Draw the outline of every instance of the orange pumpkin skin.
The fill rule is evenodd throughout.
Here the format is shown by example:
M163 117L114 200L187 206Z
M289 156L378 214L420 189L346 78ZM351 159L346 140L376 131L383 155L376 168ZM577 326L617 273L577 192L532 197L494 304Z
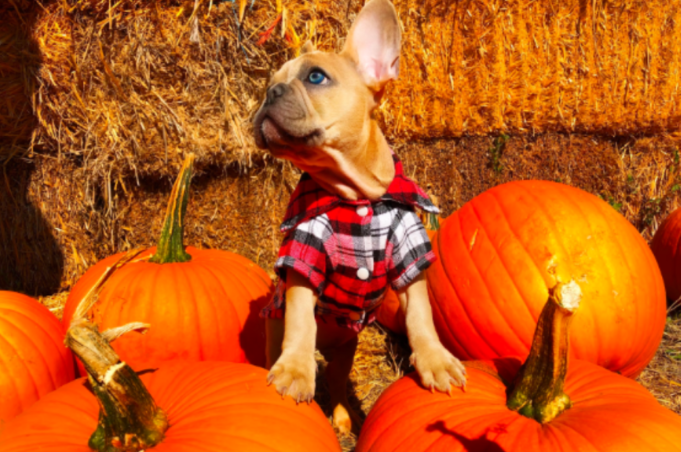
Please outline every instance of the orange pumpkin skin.
M333 430L317 404L297 404L290 398L282 399L275 389L266 385L267 371L252 365L222 362L165 362L155 371L141 373L140 377L160 408L165 410L170 425L162 442L149 450L155 452L208 452L241 451L257 452L272 451L341 451ZM35 451L64 452L91 452L87 442L97 425L99 406L95 397L85 386L85 379L79 379L50 394L14 420L0 435L0 442L3 452Z
M566 185L543 181L517 181L495 187L474 198L446 220L432 241L438 259L426 272L436 328L444 345L460 359L491 359L506 356L527 356L537 319L547 298L548 290L559 279L565 282L575 279L584 292L582 312L574 321L571 345L574 356L630 377L638 375L654 355L663 334L666 311L665 291L660 271L645 241L631 224L606 203L591 194Z
M670 301L673 302L681 298L681 207L670 214L660 226L656 232L651 243L651 249L657 260L664 280L667 296Z
M678 451L681 446L681 417L660 405L651 394L635 382L584 361L571 360L564 391L572 398L573 406L551 421L543 425L506 408L506 387L498 376L511 383L520 365L520 359L507 358L492 361L467 363L468 383L465 392L454 387L452 396L437 392L433 394L419 385L417 375L411 374L397 381L382 394L370 412L363 426L355 452L455 452L459 451L478 452L514 451L533 452L559 451L566 452L639 452L644 451L667 452Z
M398 334L406 335L406 320L404 314L400 308L399 300L395 292L389 288L382 303L379 306L376 312L376 318L378 322L392 332Z
M180 263L157 264L144 261L131 263L120 269L106 284L90 313L92 321L100 326L101 331L132 322L141 322L156 326L143 335L135 334L125 335L112 344L122 359L136 369L141 363L155 365L163 361L182 359L197 361L210 360L253 363L262 367L265 363L265 333L264 320L259 317L260 310L267 304L273 288L271 280L264 270L248 259L235 253L217 250L202 250L187 246L187 251L192 257L191 261ZM89 269L74 287L67 300L63 318L63 327L68 328L77 304L105 270L122 255L117 254L101 261ZM140 257L154 255L155 247L143 252ZM78 362L81 375L85 375L83 366Z
M58 319L45 307L30 297L14 292L0 291L0 427L48 393L74 379L73 359L71 351L63 345L63 332Z

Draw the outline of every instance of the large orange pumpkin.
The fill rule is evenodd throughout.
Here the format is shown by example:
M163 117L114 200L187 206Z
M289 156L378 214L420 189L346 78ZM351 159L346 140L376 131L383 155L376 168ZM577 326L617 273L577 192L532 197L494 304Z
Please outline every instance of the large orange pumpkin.
M417 374L410 374L390 386L379 398L364 423L357 446L356 452L493 452L512 451L535 452L557 451L568 452L678 452L681 446L681 417L660 405L651 394L634 381L584 361L570 360L568 369L567 313L556 309L551 318L542 313L530 357L521 369L520 358L501 358L490 361L466 362L467 385L464 391L454 387L451 395L431 392L420 385ZM573 323L573 333L577 324L579 313Z
M265 362L265 337L264 320L259 318L259 312L267 303L272 291L272 283L265 271L245 257L226 251L185 248L182 243L182 223L187 202L192 159L186 162L174 187L158 249L154 247L141 254L140 258L117 271L108 281L90 312L90 319L105 329L135 321L148 323L157 326L144 335L123 336L114 346L123 359L134 366L139 363L154 365L162 361L176 359L245 362L263 366ZM75 286L70 294L65 307L63 323L68 328L78 303L104 273L122 254L117 254L101 261L88 270Z
M670 301L674 302L681 299L681 208L674 211L660 226L656 232L651 243L651 248L657 260L664 280L667 296Z
M93 359L87 360L86 366L91 374L89 381L79 379L51 393L12 421L0 435L0 448L3 452L44 451L56 452L125 451L177 452L182 451L202 452L243 451L255 452L276 451L341 451L333 430L317 403L297 405L293 399L281 397L266 381L267 370L248 364L210 361L202 362L173 361L161 363L158 368L140 372L139 377L109 349L104 351L80 335L78 339Z
M60 322L48 309L32 298L15 292L0 291L0 429L8 421L48 393L74 379L74 371L72 353L63 345L63 333Z
M446 219L432 241L439 260L426 272L436 328L444 345L460 359L489 359L507 356L525 356L528 352L537 318L547 298L548 289L558 281L576 280L582 287L586 300L574 329L572 348L577 358L591 362L627 376L636 376L653 357L663 334L666 309L664 286L659 269L647 244L633 226L609 205L591 194L563 184L543 181L518 181L497 186L476 197Z

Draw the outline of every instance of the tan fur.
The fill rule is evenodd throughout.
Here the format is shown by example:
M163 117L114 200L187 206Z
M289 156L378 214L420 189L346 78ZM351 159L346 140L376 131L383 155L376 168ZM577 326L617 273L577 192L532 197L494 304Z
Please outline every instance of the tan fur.
M286 63L272 78L268 88L268 96L254 119L256 142L277 157L287 159L309 174L325 189L349 200L381 198L394 176L394 165L388 143L371 115L382 95L386 85L399 72L399 48L400 32L394 7L386 0L371 0L365 6L352 28L343 51L339 54L318 52L310 42L304 45L299 57ZM346 387L357 344L357 333L337 326L335 321L316 323L314 312L317 296L309 282L295 271L287 271L286 319L268 319L267 334L268 381L284 396L290 396L298 401L310 401L314 395L316 368L313 351L318 348L329 362L326 373L331 395L334 424L342 431L359 428L361 419L349 406ZM462 364L443 347L435 330L425 279L422 275L397 294L406 319L409 341L413 351L411 361L418 372L425 387L447 392L454 385L465 386L465 370ZM329 84L313 87L305 78L312 68L318 68L328 75ZM378 50L380 63L372 66L376 59L367 54L367 36L388 44Z

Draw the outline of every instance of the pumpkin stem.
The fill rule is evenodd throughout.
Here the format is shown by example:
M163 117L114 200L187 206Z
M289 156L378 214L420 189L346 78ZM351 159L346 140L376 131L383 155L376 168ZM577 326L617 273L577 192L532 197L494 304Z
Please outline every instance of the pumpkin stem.
M507 403L508 408L541 423L548 423L571 406L570 398L563 391L564 383L568 365L569 341L568 329L574 313L578 307L582 296L580 288L575 281L565 284L559 283L549 292L549 298L540 315L529 355L518 373Z
M428 212L427 214L426 212L426 221L424 225L427 230L437 231L440 229L440 225L439 221L438 214Z
M161 264L186 262L191 260L191 256L186 252L183 242L183 225L188 203L189 193L189 186L192 175L193 164L195 157L193 153L189 153L184 161L182 167L173 187L167 209L164 223L160 238L158 242L156 254L150 258L150 262Z
M138 452L152 448L161 441L168 426L167 418L163 410L158 407L136 373L125 363L121 361L109 343L100 333L95 325L84 319L72 323L66 335L65 343L78 357L83 363L88 373L88 379L99 402L100 408L98 427L91 437L88 444L91 449L101 452Z

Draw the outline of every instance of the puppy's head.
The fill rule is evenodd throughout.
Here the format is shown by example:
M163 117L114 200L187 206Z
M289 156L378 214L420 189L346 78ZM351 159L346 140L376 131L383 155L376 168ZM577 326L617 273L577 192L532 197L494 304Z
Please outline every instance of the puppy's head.
M395 9L388 0L370 0L361 11L352 27L344 48L339 54L317 51L309 41L303 46L300 56L288 62L271 78L264 101L254 119L254 129L257 146L270 150L273 156L290 160L301 169L310 170L339 166L339 159L356 163L372 137L371 112L376 106L388 81L397 77L399 69L400 30Z

